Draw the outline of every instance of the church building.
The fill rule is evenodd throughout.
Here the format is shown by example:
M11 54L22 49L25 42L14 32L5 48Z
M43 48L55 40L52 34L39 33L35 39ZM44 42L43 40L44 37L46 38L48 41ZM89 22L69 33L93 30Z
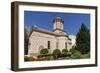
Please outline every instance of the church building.
M63 48L64 50L65 48L69 50L71 49L74 44L75 46L75 39L74 37L74 42L72 42L73 38L72 40L66 32L65 33L63 26L64 28L64 22L62 18L58 17L56 17L53 21L53 30L51 31L49 31L45 29L34 26L32 29L32 30L29 36L29 43L28 50L29 48L28 53L28 55L37 55L35 56L40 55L40 50L46 48L50 51L48 52L51 53L54 51L52 50L59 49L61 52Z

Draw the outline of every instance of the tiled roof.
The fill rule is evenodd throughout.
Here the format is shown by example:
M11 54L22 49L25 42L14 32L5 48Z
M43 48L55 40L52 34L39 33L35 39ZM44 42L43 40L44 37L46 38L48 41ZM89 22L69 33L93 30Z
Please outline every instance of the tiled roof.
M37 27L33 27L32 30L32 31L36 31L45 33L57 36L68 36L67 33L63 32L64 33L56 33L42 28Z

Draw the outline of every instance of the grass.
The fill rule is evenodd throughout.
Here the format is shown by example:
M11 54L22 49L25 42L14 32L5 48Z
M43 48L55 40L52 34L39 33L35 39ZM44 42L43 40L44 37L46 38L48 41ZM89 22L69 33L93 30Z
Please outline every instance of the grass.
M75 51L71 56L72 59L83 59L90 58L90 53L89 52L86 54L82 54L78 51Z

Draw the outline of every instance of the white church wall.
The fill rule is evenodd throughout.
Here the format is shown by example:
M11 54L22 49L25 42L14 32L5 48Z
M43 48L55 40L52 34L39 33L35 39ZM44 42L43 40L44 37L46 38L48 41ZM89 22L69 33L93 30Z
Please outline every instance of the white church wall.
M65 47L65 40L66 42L65 37L58 37L58 41L59 43L58 50L59 48L62 52L62 49L66 48Z
M33 32L29 39L29 43L31 43L31 45L29 47L29 54L34 53L39 54L39 50L40 52L39 47L42 46L44 47L42 48L48 48L48 46L47 42L50 41L50 51L52 52L56 47L56 42L55 44L56 41L55 36L53 36L51 35L38 32Z
M66 47L65 43L67 43L67 48L69 51L71 49L71 45L69 45L69 41L67 37L63 36L64 37L58 37L59 41L59 48L61 51L63 51L61 50L66 48L65 45Z
M39 32L33 31L29 39L29 49L28 53L29 55L32 54L36 55L40 54L40 50L44 48L47 48L48 50L48 41L50 41L50 46L49 53L52 53L54 50L55 49L60 49L61 52L63 48L64 50L65 48L65 41L67 44L67 49L70 50L72 46L68 43L70 42L68 38L64 36L58 37L57 37L53 35L43 33ZM58 43L58 48L57 47L57 41Z

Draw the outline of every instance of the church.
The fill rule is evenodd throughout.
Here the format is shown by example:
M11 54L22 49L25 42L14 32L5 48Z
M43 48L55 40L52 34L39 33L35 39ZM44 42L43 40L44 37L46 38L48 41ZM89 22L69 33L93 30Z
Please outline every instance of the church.
M52 21L53 23L53 30L51 31L38 27L34 26L33 28L32 26L32 31L30 32L29 39L28 51L28 55L32 55L36 56L40 55L40 50L45 48L49 50L49 53L52 53L55 49L59 49L61 52L63 48L64 50L65 48L68 49L68 52L72 47L73 46L75 45L75 35L74 37L70 37L70 35L69 35L65 32L63 26L64 28L64 22L62 18L61 17L57 17Z

